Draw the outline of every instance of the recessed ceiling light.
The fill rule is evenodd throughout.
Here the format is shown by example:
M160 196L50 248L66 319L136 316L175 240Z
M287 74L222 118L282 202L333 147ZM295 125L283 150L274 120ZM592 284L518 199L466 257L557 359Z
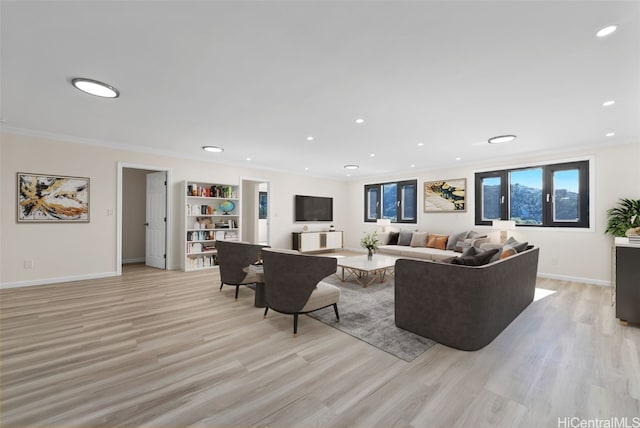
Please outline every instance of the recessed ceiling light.
M354 121L358 124L362 124L364 123L364 119L360 118L358 118Z
M307 171L310 169L307 167L305 167L304 170Z
M606 107L611 106L615 104L615 100L608 100L604 102L603 103L602 105Z
M597 37L603 37L607 36L611 34L617 30L617 26L615 25L610 25L612 26L608 26L601 29L596 33Z
M251 161L252 159L249 157L246 158L247 161Z
M306 137L307 141L313 141L314 139L314 137L312 136L308 136Z
M359 166L354 164L349 164L344 166L344 169L354 170L359 168Z
M606 135L606 137L610 137L615 136L615 132L608 132Z
M203 146L202 148L204 151L218 153L223 152L224 150L223 148L215 146Z
M455 159L456 161L460 161L461 159L461 157L456 157Z
M421 147L424 146L424 143L420 142L416 144L418 145L417 146Z
M488 143L493 144L499 144L503 143L510 142L516 139L516 135L503 135L499 136L493 137L488 140Z
M74 78L71 82L74 87L83 92L93 95L106 98L115 98L119 97L119 91L115 88L105 83L90 79L82 78Z
M352 175L350 174L346 174L347 177L350 177Z
M411 168L415 168L415 164L411 164L410 166Z
M375 157L376 156L375 153L371 153L370 156L371 157Z

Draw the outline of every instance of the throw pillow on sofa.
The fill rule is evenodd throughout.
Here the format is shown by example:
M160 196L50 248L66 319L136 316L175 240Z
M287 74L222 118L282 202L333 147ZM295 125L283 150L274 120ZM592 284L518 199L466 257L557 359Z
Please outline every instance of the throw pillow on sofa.
M389 232L389 238L387 244L388 245L396 245L398 244L399 232Z
M449 235L449 238L448 238L446 250L456 251L455 250L457 242L466 239L467 235L468 235L469 231L465 231L463 232Z
M409 246L411 242L413 231L406 230L402 230L399 232L399 236L397 245L402 246Z
M410 244L411 247L425 247L427 243L428 232L413 232Z
M448 235L441 235L429 234L427 239L426 246L426 247L439 249L444 250L446 250L447 245Z
M479 246L482 241L479 240L486 237L487 239L487 235L482 235L474 231L470 231L467 236L467 238L462 240L458 240L454 247L454 251L462 253L467 249L473 246Z
M451 264L471 266L480 266L488 264L493 256L495 256L500 251L497 249L493 249L491 250L485 251L473 256L463 256L457 257L451 260Z
M517 253L519 253L527 249L528 243L529 242L521 242L523 243L518 242L515 238L511 237L505 242L505 245L509 245L515 249Z
M516 254L517 254L517 252L515 248L509 245L505 245L502 249L502 250L499 257L500 260L505 259Z

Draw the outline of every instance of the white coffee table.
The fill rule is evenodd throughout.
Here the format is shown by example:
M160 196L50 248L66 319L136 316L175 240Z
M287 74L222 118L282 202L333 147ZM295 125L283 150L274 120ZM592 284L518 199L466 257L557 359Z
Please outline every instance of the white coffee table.
M374 255L370 261L366 255L359 256L347 257L338 259L337 266L342 268L342 274L340 278L342 282L354 277L359 284L365 288L371 284L378 278L380 283L384 282L386 274L392 272L395 266L395 263L398 257L383 255ZM345 270L349 274L345 279Z

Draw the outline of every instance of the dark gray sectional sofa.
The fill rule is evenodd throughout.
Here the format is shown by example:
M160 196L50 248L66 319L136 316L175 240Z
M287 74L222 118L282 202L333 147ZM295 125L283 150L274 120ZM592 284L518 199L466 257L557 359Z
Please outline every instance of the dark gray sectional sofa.
M534 299L539 249L532 248L502 260L482 266L467 266L431 261L400 259L395 264L395 323L399 327L457 349L469 351L477 350L492 342Z

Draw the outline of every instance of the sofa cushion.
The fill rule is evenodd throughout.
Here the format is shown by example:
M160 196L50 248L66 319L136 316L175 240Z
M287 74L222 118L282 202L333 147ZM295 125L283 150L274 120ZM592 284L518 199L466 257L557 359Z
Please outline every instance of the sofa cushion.
M399 232L389 232L389 238L387 243L385 244L388 245L397 245L399 236Z
M475 231L470 231L466 237L466 238L473 239L479 238L483 238L487 236L486 234L481 234Z
M491 259L494 255L498 254L499 250L497 249L493 249L491 250L485 251L473 256L462 256L454 258L451 262L451 264L471 266L481 266L489 263Z
M500 260L505 259L516 254L517 254L517 252L515 248L509 245L505 245L502 249L502 250L499 257Z
M400 256L402 250L408 248L404 246L394 245L382 245L384 246L379 246L377 252L381 254L384 254L396 256Z
M429 234L427 239L426 246L430 248L435 248L443 250L446 250L447 245L448 235L441 235Z
M529 242L518 242L515 238L511 237L505 242L505 245L509 245L512 247L519 253L527 249L528 243Z
M308 312L331 305L338 302L340 298L340 289L332 284L322 281L320 281L316 286L305 305L299 312Z
M465 231L463 232L449 235L449 237L447 241L447 245L446 249L448 250L455 251L455 248L458 241L466 239L467 236L469 232Z
M389 232L376 232L377 237L379 242L379 245L388 245L390 234Z
M426 247L427 241L428 236L429 236L427 232L413 232L410 244L411 247Z
M401 230L399 233L398 244L396 245L405 246L409 246L411 242L413 231L407 230Z

